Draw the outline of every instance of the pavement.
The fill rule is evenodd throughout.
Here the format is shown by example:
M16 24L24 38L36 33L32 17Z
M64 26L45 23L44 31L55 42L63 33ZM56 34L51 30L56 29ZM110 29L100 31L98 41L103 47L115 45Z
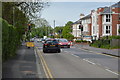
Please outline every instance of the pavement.
M2 77L3 79L10 78L38 78L38 74L37 70L36 59L34 52L34 49L32 48L28 49L27 47L23 46L22 46L18 49L17 53L18 54L14 57L3 63L2 68Z
M120 52L120 49L105 49L92 47L87 44L88 45L84 44L76 44L73 46L80 47L82 49L95 52L109 55L113 56L120 57L119 50Z

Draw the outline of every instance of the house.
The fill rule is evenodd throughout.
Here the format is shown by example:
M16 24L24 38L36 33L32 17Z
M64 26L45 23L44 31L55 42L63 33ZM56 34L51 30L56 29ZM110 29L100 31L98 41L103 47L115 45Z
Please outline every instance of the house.
M81 20L79 20L84 17L84 14L80 14L80 19L75 22L72 24L72 30L73 28L72 32L72 36L73 35L75 39L80 39L81 37L81 28L80 30Z
M120 35L118 32L118 29L120 29L120 2L117 3L112 5L113 6L100 8L97 9L98 18L97 25L98 23L99 33L99 38L105 36L116 35ZM94 31L93 29L92 33Z
M99 38L99 28L97 22L98 24L98 15L96 10L91 10L91 34L92 38L90 39L94 40L98 40Z
M108 7L100 7L95 10L91 10L91 13L86 16L83 16L77 21L73 24L73 30L72 35L73 33L74 37L80 38L87 41L97 40L102 37L107 36L120 35L120 33L118 31L120 28L120 0L119 2ZM83 28L83 30L81 30L80 26L84 27Z
M83 31L81 32L82 36L82 39L87 41L91 41L91 14L87 14L89 15L82 17L84 18L79 19L81 20L81 23L83 27Z
M81 36L81 31L79 27L81 23L81 21L79 20L75 22L72 24L72 35L73 35L75 39L79 39Z

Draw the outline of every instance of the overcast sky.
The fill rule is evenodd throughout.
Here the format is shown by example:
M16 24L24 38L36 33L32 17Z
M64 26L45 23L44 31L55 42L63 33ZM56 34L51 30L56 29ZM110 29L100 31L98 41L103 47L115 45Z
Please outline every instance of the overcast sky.
M55 25L58 26L64 26L68 21L72 21L74 22L76 21L81 17L79 16L81 12L82 13L86 15L90 13L91 10L96 9L100 7L110 6L111 5L115 3L116 2L50 2L50 4L49 2L50 6L45 8L42 12L42 16L41 17L46 19L53 28L53 24L54 24L53 22L55 19L56 23Z

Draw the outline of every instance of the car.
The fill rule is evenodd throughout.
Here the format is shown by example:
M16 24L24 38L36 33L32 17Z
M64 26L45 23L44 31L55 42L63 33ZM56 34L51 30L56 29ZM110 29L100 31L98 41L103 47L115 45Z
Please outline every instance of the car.
M26 47L30 48L33 47L34 49L34 45L35 46L33 41L28 41L30 42L26 42Z
M70 48L71 43L66 39L58 39L58 40L60 47L65 47Z
M45 39L41 38L40 42L44 43L45 41Z
M55 39L48 39L50 40L46 40L43 44L43 52L45 53L54 51L60 53L61 52L59 42Z

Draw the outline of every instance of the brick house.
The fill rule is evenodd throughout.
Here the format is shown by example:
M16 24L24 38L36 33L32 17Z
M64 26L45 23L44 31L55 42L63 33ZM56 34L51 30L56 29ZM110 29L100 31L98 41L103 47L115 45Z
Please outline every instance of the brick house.
M119 28L120 30L120 2L117 3L112 5L113 6L100 8L97 9L98 18L97 25L98 23L99 34L99 38L105 36L115 35L119 35L118 30Z
M77 25L77 28L75 29L79 28L79 25L82 25L83 27L83 31L80 30L82 29L79 29L80 33L76 32L80 35L81 35L83 40L91 41L92 40L97 40L101 37L105 36L120 35L120 33L118 31L120 28L120 0L119 2L108 7L102 7L98 8L95 10L91 10L91 13L89 15L85 16L82 17L82 19L81 17L79 21L81 21L81 24ZM73 29L74 33L76 33L75 30L74 31Z

